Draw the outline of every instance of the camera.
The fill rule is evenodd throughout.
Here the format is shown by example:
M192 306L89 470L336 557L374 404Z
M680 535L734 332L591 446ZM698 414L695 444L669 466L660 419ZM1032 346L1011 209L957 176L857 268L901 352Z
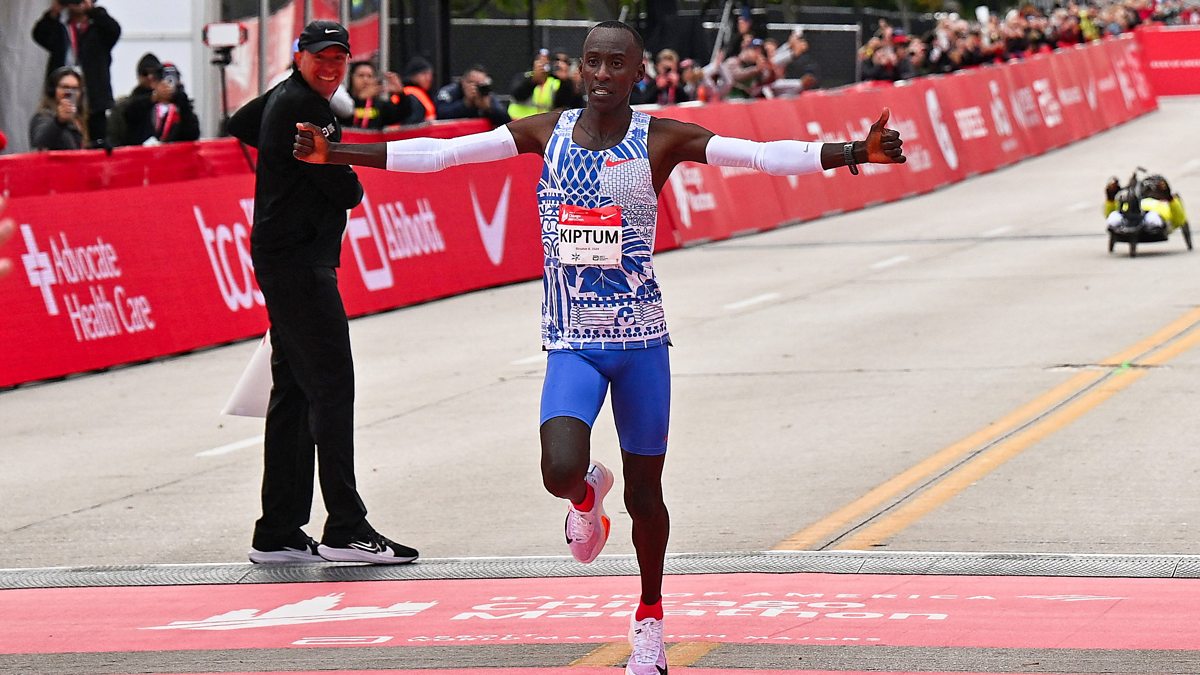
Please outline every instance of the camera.
M60 0L60 4L64 6L69 6L78 5L82 4L84 0Z
M492 81L488 79L488 81L476 84L476 88L478 95L482 97L490 95L492 92Z
M214 49L226 49L240 46L248 40L248 29L240 23L212 23L205 26L202 32L202 39L205 45Z

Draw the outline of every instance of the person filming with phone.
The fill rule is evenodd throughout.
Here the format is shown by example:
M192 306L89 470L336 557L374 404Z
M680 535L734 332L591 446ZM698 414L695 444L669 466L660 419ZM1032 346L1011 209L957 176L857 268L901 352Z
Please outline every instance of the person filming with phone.
M106 128L107 112L114 104L111 82L112 51L121 34L121 26L103 7L97 6L98 0L50 0L49 7L40 17L32 31L32 40L48 52L46 71L48 76L65 66L76 66L87 84L86 107L88 111L86 140L91 145L103 147L108 145Z
M74 150L86 148L90 140L88 126L88 104L82 75L73 67L65 66L52 71L46 79L41 102L30 123L30 146L36 150Z

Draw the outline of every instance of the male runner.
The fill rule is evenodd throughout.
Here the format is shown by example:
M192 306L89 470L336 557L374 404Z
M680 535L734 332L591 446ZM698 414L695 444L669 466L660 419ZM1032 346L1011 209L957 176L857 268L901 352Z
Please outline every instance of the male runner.
M661 588L669 522L660 484L667 442L670 388L667 329L651 257L655 234L658 194L676 164L687 161L758 169L776 175L800 174L862 163L904 163L899 132L883 128L890 114L885 109L863 142L818 144L790 140L761 143L718 136L698 125L651 117L628 106L632 87L643 78L642 39L633 28L612 20L595 25L583 43L581 70L587 96L587 108L534 115L480 134L451 139L417 139L369 144L329 143L314 125L298 125L294 155L308 162L352 164L398 171L428 172L462 164L499 160L525 153L543 154L545 163L537 191L544 253L542 341L549 357L541 402L541 471L546 489L570 502L565 528L570 551L579 562L594 561L608 538L610 522L602 502L614 482L611 471L590 459L590 430L611 385L613 411L622 451L625 505L632 520L632 536L641 574L641 597L631 625L632 655L625 672L635 675L659 675L667 672L662 620Z

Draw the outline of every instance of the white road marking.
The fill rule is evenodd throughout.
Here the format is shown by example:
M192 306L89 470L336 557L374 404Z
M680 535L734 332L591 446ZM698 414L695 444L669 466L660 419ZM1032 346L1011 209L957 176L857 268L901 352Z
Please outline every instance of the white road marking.
M758 304L774 301L782 296L779 293L773 292L752 297L747 299L724 305L724 309L731 311L735 311Z
M883 269L889 267L908 261L910 258L906 255L899 255L875 263L870 266L873 269Z
M516 360L510 362L510 365L515 365L519 366L536 364L545 361L546 357L546 353L540 353L532 356Z
M994 228L984 232L982 236L988 237L997 236L1012 230L1012 226L1003 226Z
M256 436L215 448L196 453L196 457L205 457L222 455L242 449L262 444L264 439L262 435Z

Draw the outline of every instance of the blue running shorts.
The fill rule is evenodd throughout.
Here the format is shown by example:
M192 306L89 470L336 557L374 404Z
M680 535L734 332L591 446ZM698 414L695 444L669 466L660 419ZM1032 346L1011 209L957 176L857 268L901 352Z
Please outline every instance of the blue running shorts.
M670 404L670 370L667 344L651 348L622 350L581 350L559 349L549 351L541 402L540 425L555 417L567 416L579 419L591 427L599 413L610 385L612 389L612 410L621 448L632 454L655 456L666 453Z

